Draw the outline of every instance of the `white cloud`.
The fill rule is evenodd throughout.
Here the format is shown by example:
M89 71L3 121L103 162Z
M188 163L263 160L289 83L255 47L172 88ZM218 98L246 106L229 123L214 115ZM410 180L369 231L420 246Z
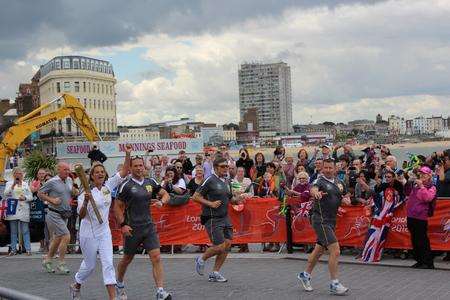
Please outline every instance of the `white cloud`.
M240 64L247 61L270 61L283 60L291 66L292 79L294 122L305 123L322 121L345 121L364 118L373 119L378 112L386 116L392 113L405 116L450 114L449 104L450 86L447 81L450 76L450 1L403 0L383 2L372 5L342 5L336 8L289 9L277 17L257 17L223 28L218 32L173 36L161 32L142 36L135 41L120 45L102 48L78 49L78 53L101 55L127 52L135 48L147 49L144 55L136 60L148 60L167 71L154 77L135 82L123 80L118 83L118 120L120 124L143 124L187 116L208 122L221 123L238 120L238 69ZM40 48L36 53L29 56L31 61L52 57L59 49ZM65 52L75 53L77 49L61 45ZM116 73L120 74L122 70L115 68Z
M385 115L392 113L404 115L449 113L449 108L442 110L448 98L420 95L429 93L450 94L450 88L443 84L449 76L450 58L449 41L442 38L449 33L442 30L442 22L450 28L450 22L447 17L450 10L450 3L436 1L433 6L429 1L392 1L371 6L361 5L342 6L334 10L323 8L286 11L281 18L258 18L230 27L215 35L208 34L174 37L162 34L142 36L134 46L148 48L145 58L175 73L174 78L144 80L135 85L129 83L130 95L119 94L142 104L144 99L154 98L164 102L147 106L144 110L156 119L166 115L165 111L170 111L172 115L185 114L197 116L203 120L213 122L236 121L238 116L238 96L237 73L239 64L245 61L282 59L291 65L292 75L294 122L308 122L312 114L314 122L327 120L344 121L362 117L373 118L379 112ZM136 121L127 115L118 119L126 123ZM154 121L143 118L144 123ZM426 17L422 22L420 16Z

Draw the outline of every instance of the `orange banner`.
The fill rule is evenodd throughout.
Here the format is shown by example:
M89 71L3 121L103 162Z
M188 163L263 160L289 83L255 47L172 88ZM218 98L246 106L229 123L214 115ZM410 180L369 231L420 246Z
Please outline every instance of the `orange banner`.
M253 198L246 202L244 210L238 212L229 207L229 212L234 229L234 243L286 242L286 228L285 217L279 214L279 207L280 203L277 199L269 198ZM190 244L208 244L209 240L203 226L200 221L201 206L191 201L185 205L176 207L151 208L152 216L159 234L161 245ZM337 221L336 234L341 245L346 246L363 247L370 221L370 211L365 207L359 206L341 207ZM445 231L444 227L450 220L450 199L448 200L438 200L434 216L429 219L429 233L432 250L450 250L450 230ZM311 206L309 202L294 205L292 212L292 230L294 243L314 243L316 239L315 233L309 223L308 212ZM409 233L406 226L406 207L400 207L396 211L392 220L391 229L387 239L386 248L395 248L406 249L411 248ZM122 245L122 237L111 213L110 222L114 245Z

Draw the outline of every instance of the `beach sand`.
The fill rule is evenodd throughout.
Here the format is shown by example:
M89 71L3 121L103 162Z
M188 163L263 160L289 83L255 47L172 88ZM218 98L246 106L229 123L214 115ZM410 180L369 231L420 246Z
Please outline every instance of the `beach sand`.
M424 149L424 153L427 153L426 149L441 149L441 151L450 148L450 141L433 141L429 142L412 143L392 144L385 144L391 150L402 150L407 151L410 149L414 149L414 152L421 152L420 149ZM275 147L262 147L260 148L248 148L249 153L252 159L257 152L261 152L265 155L266 159L273 157L273 154ZM307 145L309 146L286 148L286 156L291 156L296 159L299 148L305 148L310 156L313 152L320 147L315 146L311 146ZM370 146L369 144L360 144L352 146L354 151L360 151ZM238 150L229 151L232 157L238 157ZM342 152L342 149L338 150Z

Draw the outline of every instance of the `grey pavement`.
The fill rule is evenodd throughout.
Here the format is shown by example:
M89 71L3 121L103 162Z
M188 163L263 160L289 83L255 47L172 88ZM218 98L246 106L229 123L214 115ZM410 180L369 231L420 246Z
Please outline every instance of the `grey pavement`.
M329 279L326 263L319 263L313 275L312 283L315 290L311 293L306 293L301 290L296 279L296 273L302 270L306 262L298 254L296 259L286 259L287 255L241 254L233 254L223 267L223 273L230 281L226 283L209 283L206 276L200 277L194 272L193 255L163 255L167 290L173 291L174 299L334 299L328 292ZM340 280L352 290L345 299L450 299L450 270L416 270L404 267L351 264L343 262L340 266ZM70 276L45 274L41 267L41 258L35 255L31 257L20 256L0 258L0 285L51 299L68 299L68 285L72 282L73 272ZM151 273L151 265L147 257L138 255L128 269L126 281L129 299L154 299L154 285ZM100 264L82 289L82 299L106 299L106 293L102 281ZM81 261L80 256L73 255L67 258L67 262L72 271L76 271ZM207 264L207 269L211 269L212 261ZM121 256L115 256L115 264Z

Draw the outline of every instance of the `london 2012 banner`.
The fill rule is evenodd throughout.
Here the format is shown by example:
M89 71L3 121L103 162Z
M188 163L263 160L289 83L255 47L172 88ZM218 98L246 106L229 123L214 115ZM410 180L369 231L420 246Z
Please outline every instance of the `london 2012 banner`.
M251 198L245 204L243 210L237 211L230 206L229 213L234 229L234 243L286 242L286 217L280 214L280 203L277 199L269 198ZM209 240L200 222L201 206L191 201L182 206L172 207L151 207L151 213L159 234L161 245L190 244L208 244ZM344 246L363 247L371 221L370 209L363 206L347 206L340 208L337 220L336 233L340 244ZM438 200L434 216L429 219L429 232L432 250L450 250L450 199L448 200ZM296 243L311 244L316 242L316 236L309 222L309 211L312 202L303 202L293 207L291 216L293 240ZM409 233L406 226L406 207L400 207L394 214L386 243L385 248L411 249ZM113 235L113 244L122 245L122 236L112 217L110 225Z

